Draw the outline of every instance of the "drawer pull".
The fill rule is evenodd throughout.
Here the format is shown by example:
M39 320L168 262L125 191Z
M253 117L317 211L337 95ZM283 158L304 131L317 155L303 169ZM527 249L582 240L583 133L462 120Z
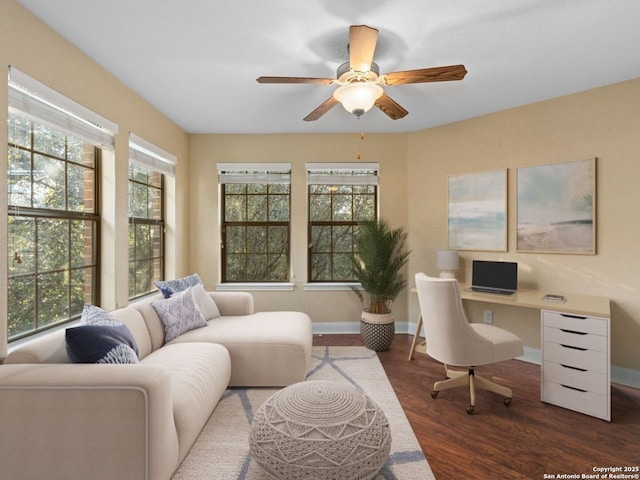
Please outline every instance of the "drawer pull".
M588 318L584 316L582 316L574 315L562 313L559 314L564 317L576 319L580 319L583 320Z
M559 344L563 347L577 350L581 351L585 351L589 349L585 348L579 347L563 344Z
M562 384L560 384L562 387L573 390L578 391L584 393L588 391L583 389L582 389L566 385Z
M581 368L564 364L560 364L562 367L583 372L588 371L585 369Z
M573 330L564 329L560 329L562 332L579 335L587 335L587 332L581 332Z

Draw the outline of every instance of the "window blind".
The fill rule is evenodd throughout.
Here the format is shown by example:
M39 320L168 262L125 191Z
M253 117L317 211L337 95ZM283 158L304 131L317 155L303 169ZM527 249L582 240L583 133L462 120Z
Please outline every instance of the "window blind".
M33 121L42 122L67 134L81 139L97 147L110 150L114 150L114 138L118 131L118 125L25 74L14 67L9 67L8 94L9 109L26 116Z
M251 184L289 184L291 175L291 163L217 163L220 184L244 183Z
M175 176L175 166L177 162L177 158L173 155L132 133L129 134L129 155L130 161L142 166L169 176Z
M307 163L306 166L308 184L314 185L378 185L378 178L379 164L370 162L364 163Z

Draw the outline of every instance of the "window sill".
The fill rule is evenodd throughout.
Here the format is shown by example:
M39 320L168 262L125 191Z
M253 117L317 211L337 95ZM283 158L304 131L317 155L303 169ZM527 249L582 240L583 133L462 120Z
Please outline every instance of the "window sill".
M305 291L337 291L352 290L354 286L361 289L360 283L356 282L319 282L315 283L307 283L303 286Z
M215 288L218 291L293 291L295 286L293 283L281 282L283 283L256 283L248 282L246 283L225 283L217 284Z

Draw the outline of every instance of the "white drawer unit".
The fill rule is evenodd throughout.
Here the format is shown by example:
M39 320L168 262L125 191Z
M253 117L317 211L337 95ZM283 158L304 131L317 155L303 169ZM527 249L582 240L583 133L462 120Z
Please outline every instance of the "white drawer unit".
M542 340L541 393L542 401L560 406L609 421L610 417L610 320L606 318L570 313L542 310L541 314Z

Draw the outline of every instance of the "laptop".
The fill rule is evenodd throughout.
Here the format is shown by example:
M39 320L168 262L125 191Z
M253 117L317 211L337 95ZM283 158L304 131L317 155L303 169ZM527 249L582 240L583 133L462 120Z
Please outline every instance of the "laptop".
M468 290L475 292L488 293L504 295L511 295L515 293L517 289L517 262L485 261L473 260L472 265L472 285Z

